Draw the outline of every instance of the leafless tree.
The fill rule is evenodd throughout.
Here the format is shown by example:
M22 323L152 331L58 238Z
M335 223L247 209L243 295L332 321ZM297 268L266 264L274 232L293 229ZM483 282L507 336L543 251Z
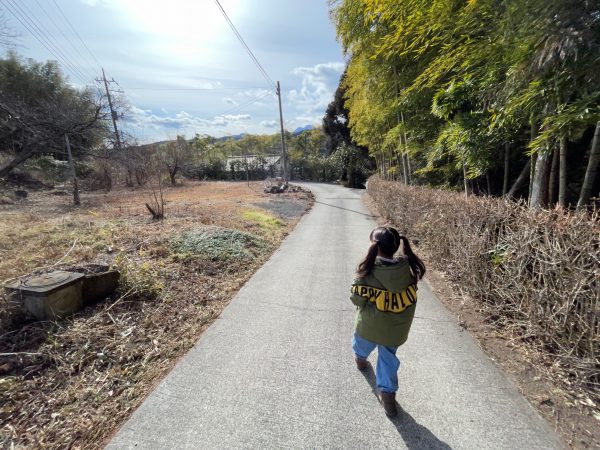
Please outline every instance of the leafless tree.
M153 220L162 220L165 216L163 190L163 186L162 179L163 181L162 164L157 159L151 159L148 165L148 169L150 174L149 177L152 181L150 184L149 193L149 202L144 203L146 207L151 214Z
M172 141L166 144L164 148L160 149L159 154L168 173L172 185L176 185L176 175L191 157L192 149L192 144L189 142L182 136L178 136L176 141Z
M15 40L19 35L11 29L8 25L4 12L0 10L0 47L9 48L13 47Z
M103 110L102 105L96 104L83 110L82 105L75 102L64 104L60 109L50 102L39 102L37 106L33 107L15 99L9 99L4 96L0 96L0 143L11 143L12 158L9 162L0 168L0 177L5 176L18 166L28 159L37 154L55 153L56 154L65 154L64 133L72 137L74 151L80 152L89 145L100 135L105 132L105 125L103 121Z

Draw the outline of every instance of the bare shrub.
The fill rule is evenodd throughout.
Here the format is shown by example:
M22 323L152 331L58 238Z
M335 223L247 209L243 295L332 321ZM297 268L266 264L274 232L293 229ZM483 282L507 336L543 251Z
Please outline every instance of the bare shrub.
M165 202L163 192L163 176L162 167L157 160L150 160L146 167L149 174L148 177L152 180L156 180L156 183L150 182L149 185L149 201L144 204L152 216L152 220L161 220L165 218L165 207L164 209Z
M381 213L411 239L419 239L422 249L429 254L431 263L438 269L445 271L455 284L479 302L498 326L512 327L528 342L547 355L563 375L562 380L569 389L582 388L593 398L600 401L600 308L598 276L600 269L600 224L598 210L591 214L558 210L531 209L507 200L485 197L464 198L461 194L385 181L373 176L368 182L368 191L375 201Z
M154 187L150 190L152 195L150 201L151 204L147 203L145 205L148 210L151 214L153 220L160 220L164 219L164 200L162 187L162 183L159 177L158 187L156 190Z

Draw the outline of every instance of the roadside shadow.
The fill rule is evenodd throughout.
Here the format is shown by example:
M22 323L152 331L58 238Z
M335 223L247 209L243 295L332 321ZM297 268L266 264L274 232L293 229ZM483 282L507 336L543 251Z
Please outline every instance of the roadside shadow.
M378 216L376 216L358 211L327 203L315 200L315 203L343 210L371 218L375 218Z
M414 418L399 405L397 417L387 419L394 425L404 441L409 450L453 450L450 446L436 437L430 430L416 422ZM370 362L368 368L361 372L371 387L373 393L377 398L378 393L375 374Z

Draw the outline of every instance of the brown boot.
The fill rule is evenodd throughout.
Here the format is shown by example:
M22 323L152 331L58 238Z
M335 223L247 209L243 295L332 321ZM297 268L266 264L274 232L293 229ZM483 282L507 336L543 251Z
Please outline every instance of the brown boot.
M395 393L380 392L379 399L383 406L385 411L385 414L389 417L395 417L397 414L397 408L395 399L396 395Z
M358 370L362 371L367 369L369 366L369 364L367 360L364 360L357 357L355 357L356 367L357 365Z

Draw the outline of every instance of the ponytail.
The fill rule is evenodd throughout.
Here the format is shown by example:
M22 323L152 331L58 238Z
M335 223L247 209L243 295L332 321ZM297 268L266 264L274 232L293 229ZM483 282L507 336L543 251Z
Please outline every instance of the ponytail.
M369 248L368 252L366 256L363 261L359 264L357 273L361 277L365 277L371 273L375 264L376 258L378 254L378 243L374 242Z
M426 270L425 266L421 259L416 255L413 252L410 246L409 240L404 236L399 236L400 240L402 241L404 253L408 260L409 265L413 274L418 280L422 279L425 274Z
M371 245L363 261L359 264L357 272L358 276L364 277L370 274L374 267L378 254L390 258L397 252L402 242L403 251L408 261L413 276L418 280L422 279L426 271L425 266L421 259L413 253L407 238L400 235L396 229L392 227L377 227L371 233L370 237Z

